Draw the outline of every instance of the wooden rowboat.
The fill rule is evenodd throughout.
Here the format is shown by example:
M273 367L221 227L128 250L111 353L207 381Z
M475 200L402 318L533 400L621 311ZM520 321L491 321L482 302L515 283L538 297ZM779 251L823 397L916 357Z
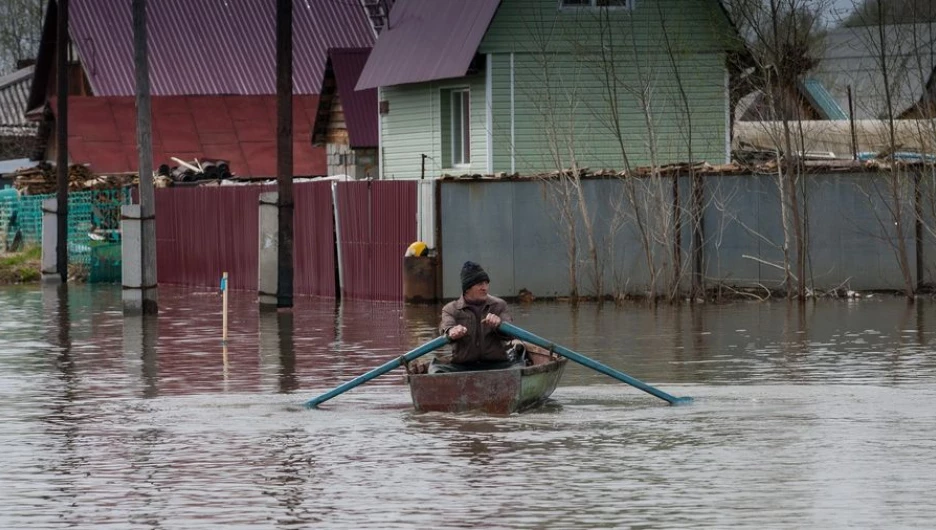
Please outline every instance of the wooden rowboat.
M554 391L562 375L568 360L532 344L526 344L526 351L533 364L527 366L504 369L434 374L425 373L429 361L410 364L406 380L409 385L414 408L420 412L455 412L478 411L493 414L508 414L525 410L541 405Z

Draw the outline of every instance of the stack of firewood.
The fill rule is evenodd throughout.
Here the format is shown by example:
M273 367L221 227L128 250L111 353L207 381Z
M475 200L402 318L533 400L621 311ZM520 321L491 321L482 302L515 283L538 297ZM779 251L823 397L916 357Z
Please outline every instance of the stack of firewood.
M75 191L111 189L138 184L138 176L134 173L125 173L106 175L96 175L85 165L73 164L68 167L68 191ZM43 162L33 168L23 169L14 174L14 187L25 195L36 195L51 194L57 192L57 174L55 165Z

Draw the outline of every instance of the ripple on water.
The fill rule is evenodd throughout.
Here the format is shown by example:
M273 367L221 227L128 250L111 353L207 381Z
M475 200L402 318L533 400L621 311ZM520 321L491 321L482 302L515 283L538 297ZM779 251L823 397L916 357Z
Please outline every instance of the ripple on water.
M780 304L739 304L691 309L537 304L517 310L517 324L675 394L695 397L691 406L669 407L656 398L577 365L571 366L549 404L534 412L504 417L414 413L400 375L387 375L329 401L317 410L304 410L301 403L434 337L437 309L299 298L293 313L260 314L254 295L231 295L232 334L225 348L219 341L220 307L217 295L160 288L160 315L155 319L123 319L119 291L71 287L66 311L40 290L0 290L0 465L0 528L285 528L460 528L928 527L936 512L928 496L936 484L936 420L929 405L936 396L936 359L931 354L936 310L924 302L908 313L905 303L812 304L799 309Z

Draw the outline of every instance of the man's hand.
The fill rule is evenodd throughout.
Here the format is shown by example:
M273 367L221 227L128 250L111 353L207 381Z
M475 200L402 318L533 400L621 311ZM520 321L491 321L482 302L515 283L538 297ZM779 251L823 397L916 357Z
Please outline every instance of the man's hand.
M496 328L501 322L501 318L497 315L492 313L488 313L482 321L482 323L491 327Z
M468 331L466 327L462 325L456 325L451 328L447 331L448 337L452 340L457 340L461 338L466 335L467 331Z

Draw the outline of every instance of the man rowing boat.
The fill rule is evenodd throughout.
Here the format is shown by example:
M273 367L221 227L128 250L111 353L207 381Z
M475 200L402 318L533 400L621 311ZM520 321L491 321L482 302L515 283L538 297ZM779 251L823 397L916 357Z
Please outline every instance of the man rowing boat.
M522 344L511 345L511 338L497 330L502 321L512 322L507 303L503 299L489 295L490 278L479 264L466 260L461 270L462 297L445 305L442 310L440 331L452 340L452 351L447 354L437 354L430 364L428 374L438 373L507 368L517 365L522 366L524 362L517 353L522 353Z

